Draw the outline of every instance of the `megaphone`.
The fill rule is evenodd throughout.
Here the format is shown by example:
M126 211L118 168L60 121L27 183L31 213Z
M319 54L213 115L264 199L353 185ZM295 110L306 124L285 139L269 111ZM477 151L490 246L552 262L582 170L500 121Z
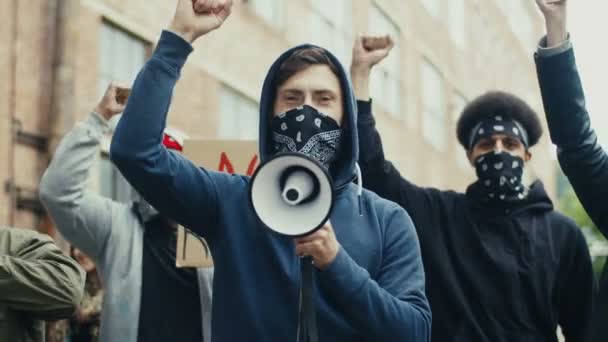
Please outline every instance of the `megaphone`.
M310 234L322 227L328 221L334 202L334 191L332 179L328 171L317 161L301 153L293 152L287 152L278 154L260 165L252 176L250 187L250 202L257 217L268 228L282 235L296 237Z

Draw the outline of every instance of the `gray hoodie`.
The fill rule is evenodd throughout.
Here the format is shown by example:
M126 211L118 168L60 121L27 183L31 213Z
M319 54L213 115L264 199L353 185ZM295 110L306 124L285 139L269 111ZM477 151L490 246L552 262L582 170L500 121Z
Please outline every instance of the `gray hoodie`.
M143 236L144 226L130 203L119 203L87 190L89 171L99 153L100 140L110 130L107 121L97 113L91 113L85 120L75 126L62 140L49 167L42 178L40 186L40 198L53 219L58 229L65 238L92 258L98 267L105 293L102 315L100 342L137 342L141 292ZM211 286L213 275L213 269L198 269L204 341L210 341Z

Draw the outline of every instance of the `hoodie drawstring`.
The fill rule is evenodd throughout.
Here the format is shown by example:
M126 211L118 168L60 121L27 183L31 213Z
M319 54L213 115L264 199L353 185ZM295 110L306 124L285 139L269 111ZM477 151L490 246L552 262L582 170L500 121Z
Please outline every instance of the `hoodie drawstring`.
M357 179L358 191L357 189L358 201L359 215L362 216L362 194L363 190L362 179L362 173L360 167L358 163L356 163L355 166L356 167Z

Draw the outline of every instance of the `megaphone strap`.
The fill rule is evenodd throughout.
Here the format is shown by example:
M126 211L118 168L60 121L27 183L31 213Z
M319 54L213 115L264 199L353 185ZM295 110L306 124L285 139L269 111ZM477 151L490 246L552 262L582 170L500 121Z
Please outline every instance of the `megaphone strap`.
M300 258L302 283L301 288L301 309L299 326L301 327L300 334L297 341L304 342L318 342L318 333L316 317L316 311L314 303L314 272L312 258L308 256Z

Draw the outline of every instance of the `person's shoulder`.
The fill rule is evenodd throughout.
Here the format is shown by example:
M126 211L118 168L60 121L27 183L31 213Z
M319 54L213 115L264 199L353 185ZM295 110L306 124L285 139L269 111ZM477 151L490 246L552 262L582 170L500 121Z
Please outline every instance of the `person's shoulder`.
M383 198L375 193L366 189L363 189L362 196L363 208L374 212L381 222L388 218L391 218L395 215L400 215L411 221L410 217L406 210L398 204L394 202L387 199Z
M53 241L51 237L49 236L30 229L18 228L9 227L5 226L0 226L0 236L8 237L12 239L27 240Z
M560 212L556 210L551 210L546 212L547 221L551 226L566 230L580 230L576 222L571 218Z
M54 244L53 240L49 235L43 234L33 230L21 228L16 228L1 226L0 229L0 254L4 253L10 255L15 254L19 251L25 248L32 248L34 245L37 249L42 246Z
M571 218L555 210L551 210L546 213L546 221L548 225L547 229L551 231L554 234L561 236L566 243L570 243L575 240L580 239L585 239L582 231L578 224Z

